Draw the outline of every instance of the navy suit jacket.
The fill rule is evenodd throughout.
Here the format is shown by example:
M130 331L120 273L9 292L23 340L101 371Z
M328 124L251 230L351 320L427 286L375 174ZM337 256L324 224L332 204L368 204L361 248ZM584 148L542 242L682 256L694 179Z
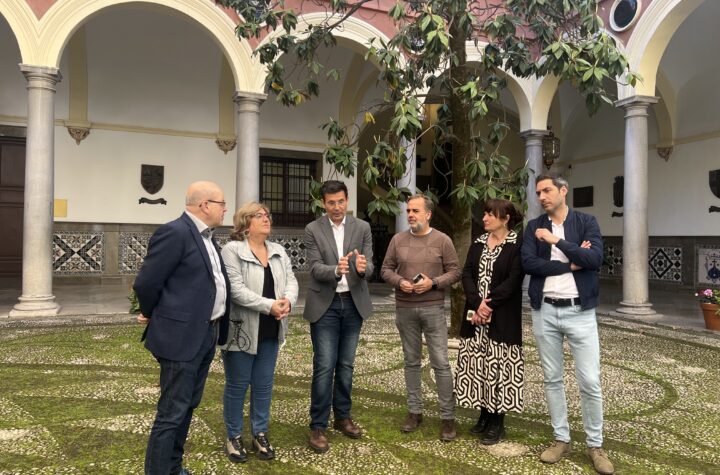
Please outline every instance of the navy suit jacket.
M202 237L192 219L184 213L179 218L160 227L150 239L147 255L133 285L138 298L142 314L150 319L144 335L145 346L155 357L176 361L188 361L196 356L206 335L215 300L216 289L211 262ZM226 342L228 330L230 299L229 293L226 299L226 312L221 318L218 345ZM225 266L220 258L221 268L229 292L230 286ZM220 250L213 239L214 245L220 255Z
M599 271L603 261L603 242L599 226L595 217L570 208L564 224L565 239L561 239L556 246L567 256L570 261L583 269L572 272L578 291L582 309L585 310L597 307L599 291ZM522 263L525 272L531 276L528 291L532 308L540 309L542 301L545 278L571 272L570 263L550 260L551 252L551 244L536 239L535 232L538 228L544 228L552 232L551 220L546 213L528 222L521 249ZM586 240L591 242L591 249L584 249L579 246Z

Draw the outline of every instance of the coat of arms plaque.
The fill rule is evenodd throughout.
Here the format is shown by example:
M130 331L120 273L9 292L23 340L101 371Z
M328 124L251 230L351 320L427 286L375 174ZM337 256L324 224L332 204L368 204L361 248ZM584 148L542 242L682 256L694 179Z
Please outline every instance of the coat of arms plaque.
M144 190L150 194L154 194L158 192L162 189L164 182L164 166L141 164L141 184Z

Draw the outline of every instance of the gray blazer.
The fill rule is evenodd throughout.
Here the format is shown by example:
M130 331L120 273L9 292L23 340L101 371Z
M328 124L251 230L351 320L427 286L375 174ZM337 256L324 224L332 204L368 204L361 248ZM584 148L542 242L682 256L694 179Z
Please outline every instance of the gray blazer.
M333 300L338 282L336 278L335 271L339 258L335 241L329 218L324 215L305 226L305 242L310 278L303 316L307 320L312 323L317 321L325 314ZM344 255L356 249L367 258L367 267L364 276L360 275L357 271L354 258L350 258L350 271L346 277L353 300L358 311L363 319L367 319L372 313L372 306L367 281L372 277L374 268L372 261L373 254L371 229L368 223L346 215L343 249Z

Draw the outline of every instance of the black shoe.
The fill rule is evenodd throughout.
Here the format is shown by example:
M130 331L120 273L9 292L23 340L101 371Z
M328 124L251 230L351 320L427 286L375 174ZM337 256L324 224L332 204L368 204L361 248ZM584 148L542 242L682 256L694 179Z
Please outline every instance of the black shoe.
M482 434L487 428L488 424L489 417L489 413L486 408L482 408L480 416L477 423L471 428L469 432L476 435Z
M247 454L243 444L242 437L243 436L239 435L234 438L226 440L226 451L230 460L235 463L243 463L247 461Z
M252 449L257 452L258 458L262 460L270 460L275 458L275 451L268 439L265 433L258 433L252 440Z
M486 431L481 441L482 445L492 445L497 444L501 440L505 433L504 422L504 413L499 413L490 415L490 420Z

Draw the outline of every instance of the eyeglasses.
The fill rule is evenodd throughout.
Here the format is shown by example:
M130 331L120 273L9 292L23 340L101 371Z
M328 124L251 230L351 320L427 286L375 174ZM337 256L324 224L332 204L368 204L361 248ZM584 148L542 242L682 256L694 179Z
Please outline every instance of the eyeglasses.
M204 200L211 203L219 204L223 207L227 206L226 205L226 201L222 200L224 201L208 200Z
M258 212L250 216L253 218L257 219L261 219L266 218L270 221L272 221L272 215L268 213Z

